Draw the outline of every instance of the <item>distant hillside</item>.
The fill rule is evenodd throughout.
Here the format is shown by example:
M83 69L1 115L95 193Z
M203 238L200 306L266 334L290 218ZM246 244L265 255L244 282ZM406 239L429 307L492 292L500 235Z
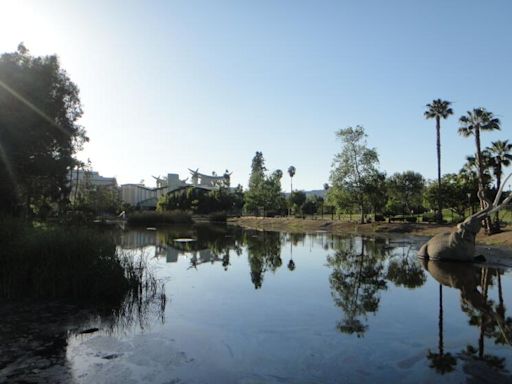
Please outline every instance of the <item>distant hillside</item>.
M326 191L322 189L321 190L317 190L305 191L305 193L307 197L312 196L316 196L324 198L326 193Z

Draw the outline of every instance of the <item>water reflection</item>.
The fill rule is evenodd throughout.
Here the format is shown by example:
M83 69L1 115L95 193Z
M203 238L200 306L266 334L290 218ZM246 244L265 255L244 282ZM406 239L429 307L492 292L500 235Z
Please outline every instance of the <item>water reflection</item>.
M282 266L281 251L281 234L278 232L272 232L262 231L250 234L248 233L244 238L245 245L247 246L247 252L250 268L250 276L255 289L261 288L263 283L263 279L265 272L270 271L275 272L278 268Z
M23 315L12 316L0 330L4 346L18 342L18 355L0 353L0 369L7 367L11 372L21 367L24 342L31 345L37 338L41 352L39 365L43 370L73 362L75 371L85 361L83 372L117 373L128 382L134 377L124 373L144 367L161 378L160 382L268 382L278 378L280 382L337 382L339 377L348 377L350 382L375 382L385 376L399 382L410 382L417 372L425 375L425 381L462 382L465 376L476 382L489 378L498 382L512 381L509 376L512 318L507 316L506 295L511 280L502 270L458 264L428 262L423 265L416 257L417 242L407 239L340 237L327 233L297 234L263 231L246 231L236 227L199 225L158 231L133 231L120 234L118 247L132 257L145 254L148 263L166 279L170 304L161 299L162 285L148 280L148 294L133 293L119 309L111 308L104 314L76 313L72 308L51 318L39 315L45 325L35 324L34 316L25 322L19 320ZM9 339L5 336L19 325L27 331ZM104 346L122 338L124 345L104 351ZM420 307L417 303L434 297L433 308ZM83 348L68 347L71 339L76 344L91 342ZM182 363L169 368L171 354ZM108 335L93 342L96 334ZM391 302L393 311L383 307ZM141 359L152 351L152 358ZM374 369L376 362L385 368ZM205 376L194 376L200 370ZM87 360L93 353L96 360ZM50 326L54 320L60 326Z
M512 334L512 317L506 317L501 282L502 270L494 268L476 266L468 264L446 262L424 261L424 267L439 284L439 320L438 353L428 352L427 356L431 363L430 367L442 374L453 371L458 359L464 363L464 371L472 375L480 376L484 372L492 377L495 382L512 380L512 376L506 376L505 365L505 358L485 352L485 339L490 339L499 344L511 346ZM460 294L460 305L463 312L469 317L469 325L479 328L479 336L475 345L469 344L461 351L455 355L444 352L443 343L443 286L457 289ZM498 284L498 304L494 303L489 297L489 288L495 284Z
M337 324L337 328L341 333L356 334L359 338L368 330L367 314L377 312L380 300L380 291L387 289L385 266L385 253L384 248L378 246L378 241L370 241L364 238L353 238L348 241L338 244L338 248L333 256L328 256L327 262L332 271L329 279L332 297L336 305L344 311L344 318Z
M394 252L394 257L392 257L387 268L386 278L394 283L398 286L402 286L411 289L421 287L426 281L426 276L422 267L416 257L416 249L410 244L405 243L400 245L398 252ZM390 251L392 248L387 247Z
M157 319L163 323L167 299L163 283L150 270L144 255L123 255L119 258L136 258L128 263L133 269L129 273L140 274L140 284L128 291L125 297L120 300L99 306L93 303L79 304L56 301L48 302L42 301L0 302L0 316L2 323L0 330L0 382L73 382L72 374L67 354L67 347L76 340L99 333L106 335L120 335L131 330L135 327L142 331Z

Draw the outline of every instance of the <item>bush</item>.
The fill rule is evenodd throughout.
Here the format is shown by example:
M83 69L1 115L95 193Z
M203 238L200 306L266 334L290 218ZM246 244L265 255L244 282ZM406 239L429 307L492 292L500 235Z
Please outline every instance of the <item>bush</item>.
M436 219L435 214L431 213L429 214L424 214L422 217L422 221L424 222L433 223L431 222L436 222Z
M416 223L417 221L417 217L415 216L406 216L405 219L407 222L412 223Z
M191 214L187 211L175 210L176 211L160 212L152 211L148 211L136 212L129 215L127 219L128 224L136 226L139 225L143 225L172 224L190 224L193 222Z

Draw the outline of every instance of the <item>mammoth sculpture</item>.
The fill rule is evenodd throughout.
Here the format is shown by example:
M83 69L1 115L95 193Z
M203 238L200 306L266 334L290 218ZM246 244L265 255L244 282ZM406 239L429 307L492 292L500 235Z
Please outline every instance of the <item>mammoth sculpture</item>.
M505 180L499 190L493 203L485 200L485 208L467 218L461 223L457 225L456 231L449 233L442 233L434 236L418 250L418 257L430 260L446 260L470 262L474 261L475 257L475 242L476 236L480 230L482 220L506 206L512 198L512 193L500 204L498 204L501 197L504 185L512 175L511 173ZM483 199L483 191L479 190L478 196Z

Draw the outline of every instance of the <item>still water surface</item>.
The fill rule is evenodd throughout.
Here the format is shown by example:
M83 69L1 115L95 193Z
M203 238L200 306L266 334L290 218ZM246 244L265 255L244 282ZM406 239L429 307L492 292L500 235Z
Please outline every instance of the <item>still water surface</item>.
M0 310L4 323L12 331L2 354L8 352L17 359L4 361L0 382L29 380L95 383L285 383L418 382L422 383L455 382L512 382L512 295L512 276L509 270L461 264L424 264L414 256L422 240L407 238L338 237L327 233L297 234L243 230L235 227L215 227L199 226L194 228L122 232L118 241L120 251L147 259L151 269L165 286L167 303L152 303L139 308L128 318L115 321L78 312L52 319L50 313L67 310L17 306ZM33 354L29 350L43 348L42 353ZM21 337L18 332L21 323L24 331Z

